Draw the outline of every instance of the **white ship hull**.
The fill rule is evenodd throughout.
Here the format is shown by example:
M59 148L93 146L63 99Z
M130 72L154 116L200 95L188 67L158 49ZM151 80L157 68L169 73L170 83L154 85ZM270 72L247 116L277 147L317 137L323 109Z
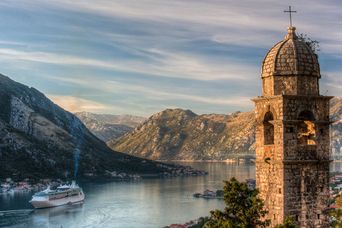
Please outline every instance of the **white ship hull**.
M55 207L69 204L73 204L80 203L84 201L84 194L81 195L73 196L52 200L48 200L45 198L38 199L40 198L38 197L34 197L30 202L33 206L35 208L44 208Z
M55 207L70 204L74 204L78 203L83 202L85 196L81 188L73 181L71 185L63 185L56 188L58 189L53 190L52 191L48 185L48 188L43 191L34 194L31 201L29 201L33 206L35 208L44 208Z
M84 198L84 196L83 194L79 196L72 196L59 199L52 200L48 200L43 198L39 199L38 197L34 197L30 202L34 208L43 208L52 207L56 207L68 204L73 204L83 202Z

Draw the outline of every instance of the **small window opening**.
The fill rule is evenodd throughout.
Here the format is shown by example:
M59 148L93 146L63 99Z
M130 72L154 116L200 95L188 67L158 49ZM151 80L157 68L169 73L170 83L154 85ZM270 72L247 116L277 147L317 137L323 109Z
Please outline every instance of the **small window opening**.
M320 214L317 214L317 219L320 219Z
M296 215L296 219L294 219L298 222L299 221L299 217L300 216Z
M292 127L287 127L286 129L286 133L293 133L294 132L294 128Z
M299 124L298 125L298 143L302 145L315 145L316 143L316 133L314 120L315 120L313 115L312 112L308 111L304 111L299 114L298 120L300 120Z
M274 120L273 115L270 111L265 114L263 123L264 127L264 144L266 145L270 145L274 144L274 126L270 121Z
M278 189L279 193L280 195L281 193L281 188Z

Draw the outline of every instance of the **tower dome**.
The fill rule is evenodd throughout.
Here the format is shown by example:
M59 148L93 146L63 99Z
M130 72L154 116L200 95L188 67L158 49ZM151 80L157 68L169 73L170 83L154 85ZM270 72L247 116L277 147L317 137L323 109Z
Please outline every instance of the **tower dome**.
M297 95L318 95L318 80L320 77L320 69L317 56L308 45L306 42L298 38L295 32L295 27L288 27L288 33L283 40L279 42L271 48L264 59L262 66L262 72L261 76L263 80L264 95L278 95L282 94Z

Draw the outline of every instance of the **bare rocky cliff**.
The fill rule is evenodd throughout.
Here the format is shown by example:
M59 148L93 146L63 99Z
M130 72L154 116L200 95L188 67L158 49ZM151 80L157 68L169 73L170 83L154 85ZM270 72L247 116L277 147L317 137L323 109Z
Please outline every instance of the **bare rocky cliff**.
M342 98L335 98L331 100L330 107L330 111L331 119L333 122L331 128L330 134L331 138L331 146L332 158L336 160L341 160L342 158Z
M168 109L150 117L146 122L138 127L132 132L125 135L117 140L113 140L108 143L109 146L119 151L123 151L133 155L151 159L164 160L216 160L227 159L229 155L253 155L254 151L254 112L236 113L229 115L210 114L206 115L197 115L189 110L173 109Z
M107 143L113 149L137 156L145 158L160 160L223 160L238 156L255 155L255 125L254 112L239 112L229 115L209 114L211 115L197 115L189 110L173 109L168 109L152 116L144 123L131 132L118 139L113 139ZM331 102L331 118L334 122L331 128L332 159L342 159L342 98L334 98Z

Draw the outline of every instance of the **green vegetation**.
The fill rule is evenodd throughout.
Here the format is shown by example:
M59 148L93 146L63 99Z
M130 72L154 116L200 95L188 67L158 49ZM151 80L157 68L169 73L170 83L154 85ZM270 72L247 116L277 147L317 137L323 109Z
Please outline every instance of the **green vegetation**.
M335 228L342 228L342 220L341 222L342 214L342 210L340 209L335 209L330 212L330 216L332 217L332 222L331 226Z
M224 190L217 190L216 192L216 196L219 197L224 197Z
M264 204L263 200L258 197L258 190L249 188L246 183L241 183L234 178L232 178L228 181L225 181L225 184L223 192L226 205L223 211L218 210L210 211L211 215L209 218L205 218L207 221L203 224L204 220L192 227L217 228L243 228L266 227L270 226L270 220L264 218L268 212L268 211L264 209ZM288 216L285 220L284 224L280 224L275 227L277 228L294 228L295 226L292 218Z
M330 215L332 218L332 227L337 228L342 228L342 199L342 195L339 195L336 199L335 201L338 208L334 209L335 210L330 211Z
M314 54L318 54L316 53L321 50L320 49L319 41L315 40L313 40L309 37L308 36L307 34L302 34L302 33L298 35L299 40L300 40L306 43L310 48L313 52Z
M224 211L217 210L209 212L211 213L210 220L206 223L204 227L212 228L215 227L239 227L243 228L252 227L266 227L270 224L270 220L262 220L268 212L263 208L264 204L262 200L258 197L258 189L249 189L246 183L241 183L234 178L229 181L225 181L224 192L224 198L226 205Z
M274 227L276 228L295 228L294 222L292 217L287 217L285 220L284 224L281 224Z

